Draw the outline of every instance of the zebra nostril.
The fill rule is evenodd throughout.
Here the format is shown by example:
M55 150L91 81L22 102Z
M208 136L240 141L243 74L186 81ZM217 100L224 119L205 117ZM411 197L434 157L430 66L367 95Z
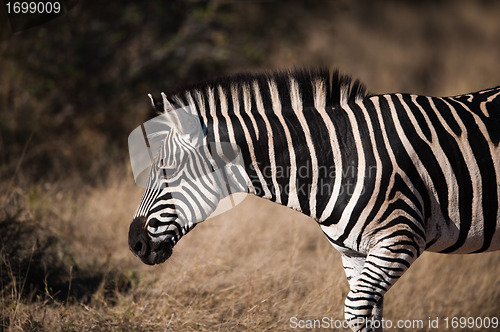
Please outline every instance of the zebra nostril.
M155 228L159 227L160 223L161 222L157 219L152 219L148 222L148 226Z
M134 254L142 258L143 258L149 254L149 250L147 236L144 226L147 219L143 217L139 217L134 219L130 226L129 233L129 247Z
M136 253L140 253L143 246L143 243L140 241L138 241L133 248L134 252Z

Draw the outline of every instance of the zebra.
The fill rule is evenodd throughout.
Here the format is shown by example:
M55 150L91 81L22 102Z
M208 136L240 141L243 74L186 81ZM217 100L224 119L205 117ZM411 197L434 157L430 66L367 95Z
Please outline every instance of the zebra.
M443 253L477 253L500 249L500 86L472 93L450 97L434 97L401 93L370 95L362 83L338 72L325 69L298 70L253 74L237 74L190 87L159 99L149 97L158 114L171 117L165 121L173 128L164 135L157 157L150 164L148 185L129 229L129 247L146 264L162 264L172 253L172 249L179 239L214 211L220 198L229 193L222 178L203 181L190 177L192 186L180 186L175 177L166 176L164 172L175 172L171 165L181 165L175 158L191 158L213 171L213 158L224 156L213 149L207 153L195 153L197 146L207 150L211 143L225 142L238 146L243 160L230 175L241 185L231 192L247 192L299 211L315 220L333 247L339 251L349 286L344 308L345 319L354 331L378 330L376 324L383 316L383 296L421 254L424 250ZM182 116L193 118L199 130L186 130ZM181 108L190 110L174 116L174 110ZM180 169L190 174L195 171Z

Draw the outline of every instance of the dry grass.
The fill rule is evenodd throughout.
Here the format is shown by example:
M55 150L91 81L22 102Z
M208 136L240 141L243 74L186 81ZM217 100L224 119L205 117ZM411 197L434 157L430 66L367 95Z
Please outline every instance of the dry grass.
M60 331L73 330L97 330L176 331L289 330L291 316L303 319L320 319L325 316L341 320L343 316L343 302L348 290L338 253L332 248L315 223L300 214L261 199L250 197L230 212L201 224L175 247L173 258L161 265L153 267L145 266L128 251L127 232L130 217L142 192L129 181L123 181L123 176L116 176L104 185L78 197L65 197L55 190L47 189L42 194L47 205L28 204L27 211L34 215L55 211L61 218L50 226L53 233L67 240L65 249L74 255L72 264L88 270L99 268L103 271L96 288L87 290L88 299L68 301L45 296L27 299L11 288L12 293L2 292L2 323L9 331L32 330ZM500 311L500 278L498 271L500 252L479 255L459 256L424 254L386 296L386 319L423 319L426 323L429 317L470 316L474 317L497 316ZM115 281L125 279L129 287L118 287L116 283L109 285L106 275Z

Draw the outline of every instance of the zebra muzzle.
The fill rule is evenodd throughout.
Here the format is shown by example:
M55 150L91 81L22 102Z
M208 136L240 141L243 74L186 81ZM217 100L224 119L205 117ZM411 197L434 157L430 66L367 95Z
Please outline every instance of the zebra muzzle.
M147 232L145 225L146 221L146 217L137 217L132 222L129 229L129 249L146 264L151 265L162 263L170 257L172 253L173 242L170 239L162 241L152 241Z

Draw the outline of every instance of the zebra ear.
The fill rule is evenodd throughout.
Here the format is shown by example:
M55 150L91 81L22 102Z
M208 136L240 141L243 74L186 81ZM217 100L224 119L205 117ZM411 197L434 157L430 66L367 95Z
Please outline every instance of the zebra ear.
M178 122L174 114L174 110L173 106L168 100L166 95L162 92L161 94L164 108L163 113L166 117L168 121L172 124L172 127L177 127Z
M164 92L161 93L163 104L163 108L164 113L167 113L175 109L174 107L167 98L167 97Z
M204 134L202 126L199 118L184 108L180 108L175 111L175 115L177 116L178 122L176 127L180 134L189 142L196 147L200 146L203 142Z

